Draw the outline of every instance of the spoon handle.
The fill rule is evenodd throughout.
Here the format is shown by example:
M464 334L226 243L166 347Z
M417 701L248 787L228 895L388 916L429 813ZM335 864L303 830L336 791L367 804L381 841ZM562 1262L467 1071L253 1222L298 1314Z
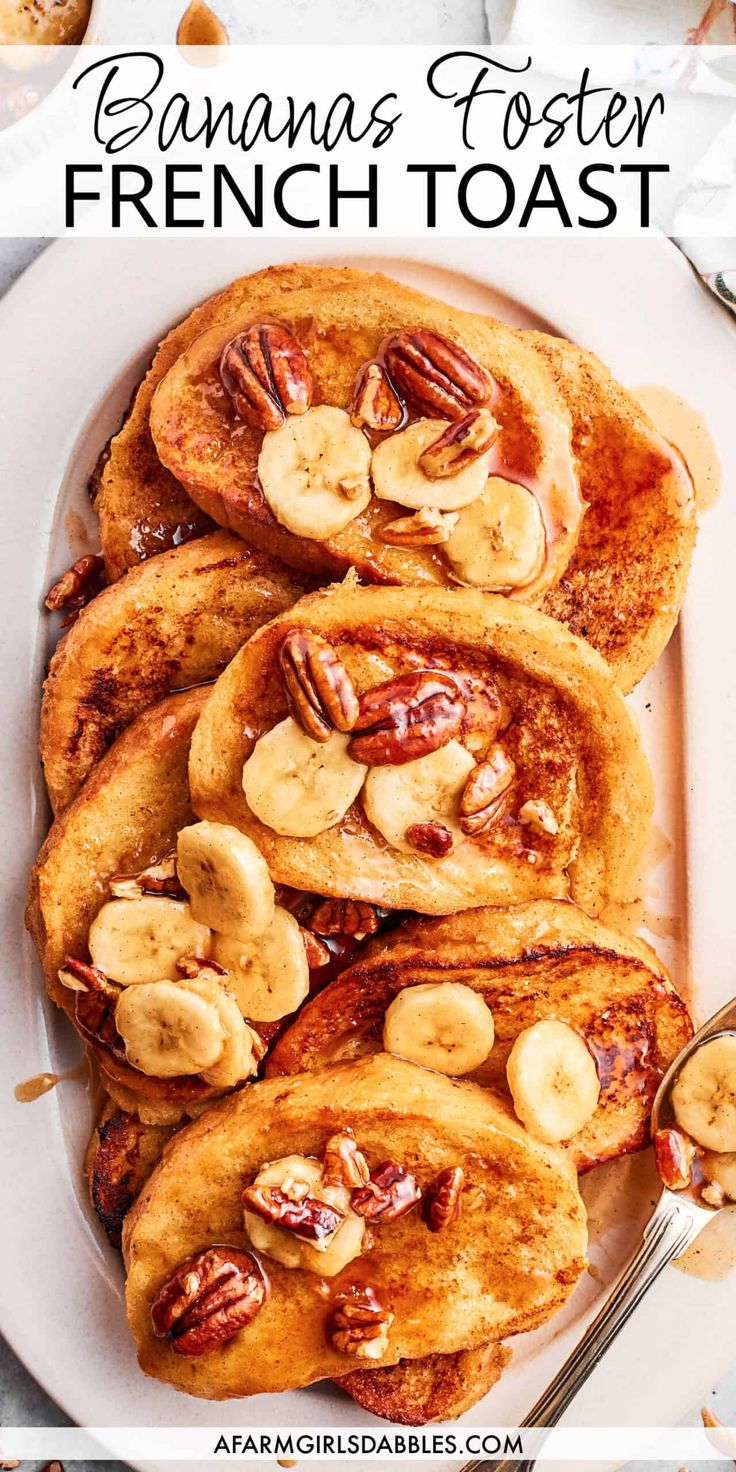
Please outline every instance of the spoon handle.
M693 1240L702 1225L695 1214L665 1190L644 1230L642 1243L598 1314L540 1399L521 1423L521 1427L549 1427L555 1425L631 1315L647 1290L667 1264ZM532 1472L536 1462L536 1456L526 1460L474 1460L466 1463L461 1472Z

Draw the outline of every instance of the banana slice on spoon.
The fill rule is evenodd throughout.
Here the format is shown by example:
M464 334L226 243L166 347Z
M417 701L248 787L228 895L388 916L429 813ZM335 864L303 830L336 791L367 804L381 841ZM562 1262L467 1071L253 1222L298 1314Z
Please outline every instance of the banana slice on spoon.
M405 987L389 1005L384 1016L383 1043L386 1051L451 1077L460 1077L480 1067L494 1046L494 1026L492 1013L481 996L465 984L448 981Z
M197 922L188 903L163 896L142 895L138 898L110 900L100 909L90 928L88 943L92 963L110 979L124 986L178 978L177 962L185 953L205 957L210 953L211 933L208 927Z
M188 894L192 914L196 920L216 931L238 938L261 934L274 919L275 891L264 859L252 840L230 825L202 820L179 831L177 847L177 868L180 881Z
M571 1138L589 1121L598 1105L600 1085L595 1062L582 1037L563 1021L545 1020L534 1024L520 1033L513 1044L507 1063L507 1077L516 1114L532 1135L544 1142L554 1144Z
M243 769L242 783L247 802L257 819L279 834L294 837L314 837L340 822L362 788L367 768L347 755L350 734L334 731L327 742L317 742L305 734L291 717L287 717L257 741Z
M703 1044L684 1064L672 1088L672 1104L677 1122L698 1144L714 1152L727 1153L736 1151L736 1034L726 1033Z

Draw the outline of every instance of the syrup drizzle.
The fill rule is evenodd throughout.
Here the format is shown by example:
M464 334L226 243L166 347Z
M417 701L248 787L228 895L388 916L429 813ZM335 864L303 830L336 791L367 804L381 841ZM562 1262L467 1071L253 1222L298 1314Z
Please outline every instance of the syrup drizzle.
M178 47L221 47L229 44L229 37L226 29L204 0L191 0L180 21L177 31L176 39Z
M715 505L722 488L722 469L717 449L704 417L700 412L668 388L658 385L643 385L632 390L633 396L649 416L659 433L679 450L686 462L694 484L696 505L700 513Z

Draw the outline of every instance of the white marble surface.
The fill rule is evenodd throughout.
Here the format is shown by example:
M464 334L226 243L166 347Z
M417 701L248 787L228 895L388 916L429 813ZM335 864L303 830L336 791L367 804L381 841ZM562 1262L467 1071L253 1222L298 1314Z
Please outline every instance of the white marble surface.
M326 0L269 0L268 6L246 7L242 0L218 0L217 9L235 41L254 42L282 41L287 34L292 42L440 42L476 44L489 39L482 0ZM66 1425L66 1417L29 1376L4 1342L0 1339L0 1423L8 1425ZM113 0L112 39L139 42L173 39L184 4L179 0L126 0ZM0 294L4 292L46 244L44 240L4 239L0 241ZM725 1423L736 1422L736 1366L711 1396L711 1406ZM678 1472L679 1463L632 1463L629 1472ZM118 1472L119 1463L87 1463L96 1472ZM691 1464L686 1472L704 1472L718 1463ZM683 1424L694 1424L700 1419L697 1406ZM106 0L106 10L109 18L112 0Z

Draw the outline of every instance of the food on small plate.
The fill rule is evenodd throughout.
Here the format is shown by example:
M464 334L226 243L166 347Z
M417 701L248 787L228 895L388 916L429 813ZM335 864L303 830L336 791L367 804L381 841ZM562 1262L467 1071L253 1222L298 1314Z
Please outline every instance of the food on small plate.
M693 1033L689 1014L652 949L639 939L618 934L567 902L541 901L504 909L483 909L433 921L414 919L371 943L357 960L304 1007L275 1045L265 1065L268 1077L321 1069L326 1063L387 1050L453 1076L465 1053L467 1076L507 1099L532 1135L560 1142L581 1171L647 1144L649 1112L661 1075ZM477 1017L469 1009L470 998L476 1003Z
M197 823L191 807L187 775L190 734L208 696L206 687L171 696L139 717L101 759L76 798L55 821L32 874L27 918L53 1000L62 1006L97 1059L106 1089L117 1105L152 1125L172 1125L220 1093L253 1079L278 1025L300 1005L310 988L310 967L333 961L328 949L309 960L316 941L280 903L263 859L247 836L223 825Z
M534 1140L489 1093L384 1055L296 1078L264 1081L218 1104L174 1138L125 1221L123 1237L128 1317L143 1371L190 1394L216 1399L283 1390L367 1367L384 1367L438 1353L454 1354L542 1324L563 1305L586 1267L586 1224L572 1166L558 1150ZM322 1276L320 1266L357 1217L363 1231L350 1238L355 1252L336 1276ZM275 1161L279 1184L269 1179Z
M145 709L174 690L214 680L248 636L304 592L294 574L273 559L226 532L217 531L193 544L179 546L132 570L115 585L97 594L62 638L51 660L42 699L40 745L46 783L55 812L64 809L115 738Z
M234 826L255 841L276 883L396 909L442 914L486 904L570 895L594 913L610 899L627 898L652 811L652 780L634 722L604 662L588 646L536 611L475 590L358 588L350 580L308 597L252 636L217 682L193 736L190 766L192 801L199 818Z

